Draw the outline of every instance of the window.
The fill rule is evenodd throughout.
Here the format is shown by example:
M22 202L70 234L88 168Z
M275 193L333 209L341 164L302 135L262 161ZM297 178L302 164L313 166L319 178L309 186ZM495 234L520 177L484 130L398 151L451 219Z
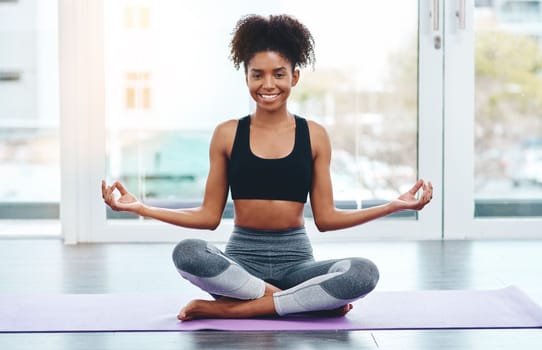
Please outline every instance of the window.
M201 201L208 169L208 143L215 125L228 118L238 118L249 113L251 109L242 71L235 72L228 58L230 34L237 20L246 13L265 12L261 7L247 4L221 7L220 16L210 16L207 9L214 6L212 2L196 1L173 3L152 2L143 8L132 6L125 7L123 16L118 4L105 3L106 31L111 38L105 48L108 85L106 112L108 127L108 177L124 179L140 198L148 202L169 202L171 206L191 206ZM277 1L268 3L270 13L288 12L296 16L310 28L317 42L317 61L315 69L309 67L302 72L301 82L293 91L290 108L293 112L322 123L330 133L334 149L332 172L336 200L339 207L351 208L374 205L405 190L417 178L417 76L417 7L414 1L396 3L401 9L401 15L391 27L374 19L387 12L386 6L372 3L363 11L358 2L343 2L341 11L329 11L329 4L317 4L307 1L293 1L286 7ZM119 26L124 16L125 27L133 27L139 18L150 18L151 14L161 20L148 23L144 32L134 33ZM119 86L118 78L126 67L140 67L142 70L126 72L126 86L123 102L113 87ZM376 38L370 33L377 29L383 37ZM119 108L118 103L126 104L126 112ZM352 44L336 41L337 36ZM325 23L320 20L324 12L327 19ZM414 217L410 212L397 215ZM124 217L111 212L110 217ZM364 40L364 45L353 44ZM144 113L136 116L131 111Z
M290 110L318 121L328 128L334 147L332 171L336 201L342 207L361 207L395 196L419 176L435 181L434 202L417 216L372 222L345 233L349 237L421 239L419 238L540 237L540 190L535 175L516 177L511 174L537 174L540 139L539 97L540 85L539 29L530 24L505 22L497 14L502 1L468 2L464 28L456 2L445 2L435 14L429 2L395 1L390 12L390 3L366 2L368 7L360 11L360 1L325 4L293 0L283 6L282 1L260 3L236 2L220 8L220 16L210 16L207 2L148 3L150 21L148 29L135 31L124 28L124 2L104 2L93 10L88 24L105 23L104 32L87 30L94 45L86 53L92 73L105 73L91 75L96 82L89 101L85 127L74 126L84 136L90 136L77 150L88 153L77 174L89 174L87 179L72 182L65 193L83 191L74 203L80 214L72 216L73 240L104 241L177 241L187 231L150 221L110 220L123 216L107 212L96 190L102 177L124 180L132 192L147 203L176 207L199 205L208 168L208 143L215 125L227 118L239 118L254 109L246 92L243 73L234 71L228 59L228 45L233 24L244 13L293 13L311 28L318 44L316 70L303 69L301 82L293 91ZM224 232L198 232L198 237L215 240L225 238L231 221L223 220ZM148 109L141 108L145 87L149 87ZM508 167L510 159L534 165ZM226 208L225 217L231 217L231 207ZM193 36L194 28L206 28ZM433 28L435 17L442 26ZM129 100L134 109L125 108Z
M127 110L147 110L151 108L151 89L150 72L131 72L126 74L126 101L126 105L125 106Z
M59 122L57 17L58 7L56 0L45 1L0 1L0 175L0 219L59 219L60 184Z
M503 1L498 8L497 17L500 21L505 22L521 23L524 22L535 22L540 21L542 15L541 10L540 1L518 0L512 1Z
M542 145L542 120L539 113L542 108L542 69L542 49L540 45L542 34L542 26L535 33L522 26L540 14L539 1L512 1L503 3L502 7L493 9L499 11L506 7L510 10L515 9L517 23L512 26L502 24L508 19L499 17L494 21L487 21L488 15L476 17L475 48L475 175L476 217L503 217L542 216Z

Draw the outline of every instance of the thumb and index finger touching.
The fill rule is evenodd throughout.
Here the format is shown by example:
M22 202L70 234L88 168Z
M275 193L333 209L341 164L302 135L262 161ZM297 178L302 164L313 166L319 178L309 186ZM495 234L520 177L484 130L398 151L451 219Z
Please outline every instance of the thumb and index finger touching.
M409 192L414 195L421 189L423 190L423 195L420 199L424 197L427 197L430 201L432 198L433 187L431 182L426 182L422 179L419 179L414 185Z
M413 186L410 190L409 192L413 194L416 194L420 188L424 185L424 181L423 179L419 179Z
M128 192L127 190L121 182L117 181L116 180L112 187L118 189L121 195L127 194Z
M120 193L122 195L126 194L129 192L127 190L121 182L117 181L115 181L112 185L108 187L105 181L106 180L102 180L101 186L102 192L102 196L105 197L105 196L108 192L110 193L114 191L116 188Z

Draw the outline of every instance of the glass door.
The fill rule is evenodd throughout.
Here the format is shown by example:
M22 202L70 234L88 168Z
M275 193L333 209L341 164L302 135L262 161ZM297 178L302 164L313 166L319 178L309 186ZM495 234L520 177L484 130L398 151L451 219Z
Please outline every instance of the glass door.
M450 208L446 226L448 236L461 238L498 237L516 238L539 237L542 214L542 120L540 113L542 82L540 74L542 59L540 41L542 28L539 24L542 17L541 1L467 1L466 29L459 28L457 19L449 35L450 39L463 46L460 52L468 53L468 57L450 54L446 56L451 80L453 75L460 76L450 87L452 107L446 107L446 135L450 140L445 146L450 168L445 170L445 177L450 178L448 191L456 194L445 206Z
M58 65L58 5L56 0L45 1L0 1L0 180L0 235L8 234L17 236L26 231L21 224L24 219L25 224L38 221L40 228L33 227L34 234L59 234L58 226L60 194L60 171Z
M102 115L93 116L91 131L92 147L87 148L94 165L90 173L89 210L92 214L91 227L73 240L106 241L168 241L194 236L194 232L121 213L106 211L99 193L100 179L120 180L145 203L175 208L196 206L201 203L208 167L208 145L214 126L223 120L241 117L251 112L252 105L244 83L244 72L235 70L228 59L230 35L237 20L248 13L271 14L289 13L305 23L314 35L316 43L316 65L303 70L290 102L290 111L323 124L329 132L333 147L332 176L336 206L345 209L368 207L393 198L405 191L420 177L433 181L436 194L433 203L421 213L405 212L352 229L325 235L332 238L440 238L442 230L440 193L442 173L442 10L437 3L398 0L379 2L340 1L330 4L303 0L256 2L235 1L222 6L212 1L172 1L135 1L99 2L90 4L97 23L103 23L102 46L97 32L95 49L103 54L103 89L91 87L89 97L93 106L103 106ZM233 212L229 201L220 228L214 232L197 232L198 237L217 240L225 239L231 231ZM319 237L311 222L311 212L308 206L306 212L309 230Z
M542 222L542 117L540 113L542 109L542 25L542 1L516 1L495 1L491 4L479 3L475 9L475 131L474 135L475 151L474 182L475 208L474 214L480 235L496 236L507 235L511 237L540 237L540 229Z

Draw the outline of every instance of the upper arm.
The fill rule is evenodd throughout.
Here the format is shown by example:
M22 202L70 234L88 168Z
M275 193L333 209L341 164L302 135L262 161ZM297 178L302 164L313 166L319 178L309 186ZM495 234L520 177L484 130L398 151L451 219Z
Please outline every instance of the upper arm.
M330 170L331 158L331 145L329 137L325 129L320 125L311 121L309 126L313 156L313 178L312 187L310 195L310 200L314 218L316 224L328 214L335 209L334 202Z
M233 140L235 136L236 124L236 120L231 120L217 126L214 131L210 144L209 155L210 166L205 188L205 192L202 207L202 209L207 211L219 221L221 217L226 203L228 193L227 166L230 151L233 144Z

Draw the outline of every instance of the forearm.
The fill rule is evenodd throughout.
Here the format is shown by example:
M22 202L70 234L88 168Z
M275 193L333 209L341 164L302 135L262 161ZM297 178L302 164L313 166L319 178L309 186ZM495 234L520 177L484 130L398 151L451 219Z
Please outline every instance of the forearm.
M146 205L142 205L136 214L145 217L150 218L171 224L187 228L204 229L214 230L219 225L221 217L221 213L216 213L201 207L185 209L173 209L154 207Z
M315 213L315 223L318 229L323 232L326 231L337 230L356 226L392 214L398 210L392 202L391 202L377 206L355 210L341 210L334 207L325 213Z

